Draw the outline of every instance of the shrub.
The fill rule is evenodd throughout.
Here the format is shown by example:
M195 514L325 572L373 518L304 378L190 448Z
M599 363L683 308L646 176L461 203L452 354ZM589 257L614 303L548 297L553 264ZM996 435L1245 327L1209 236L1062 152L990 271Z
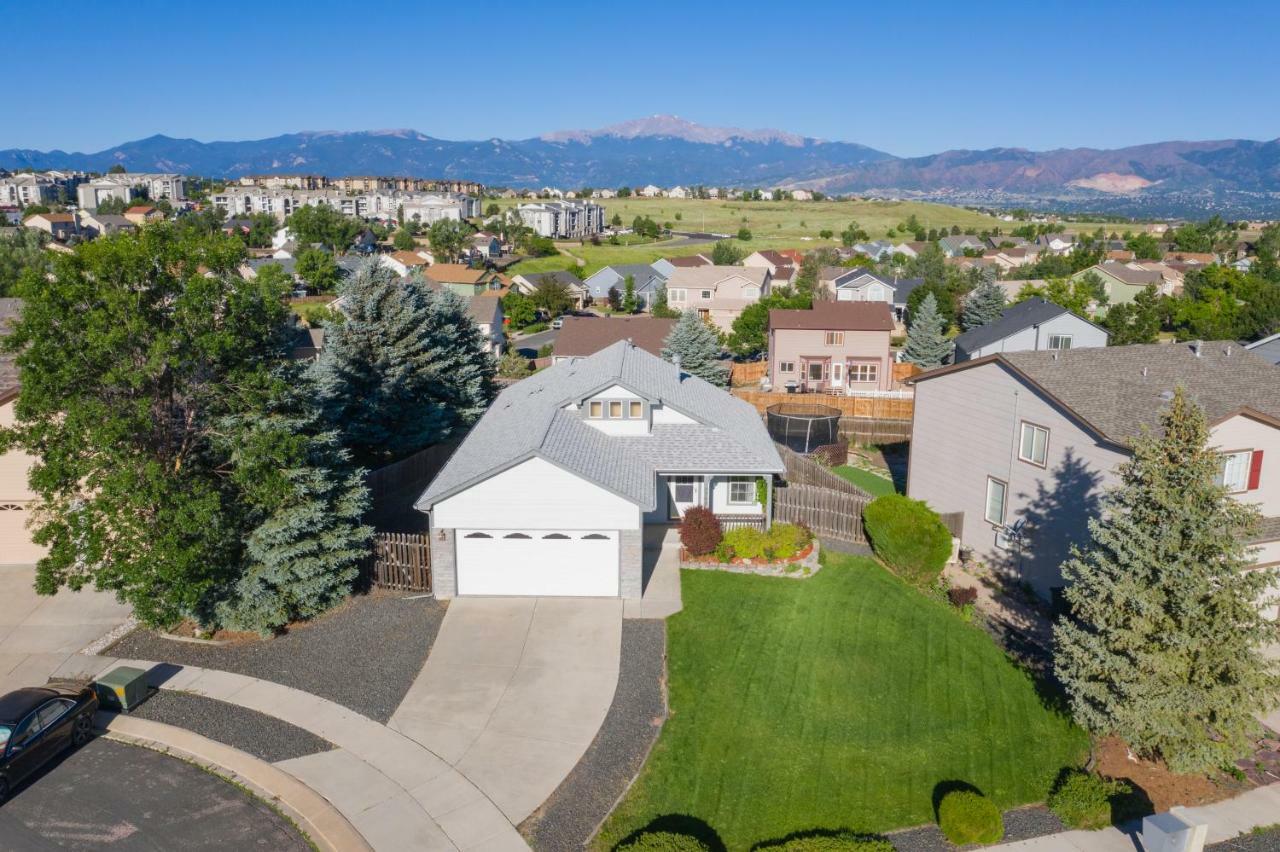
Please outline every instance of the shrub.
M705 507L695 506L685 511L680 528L680 540L690 555L705 555L714 552L723 538L720 523L711 510Z
M964 845L973 843L986 844L998 842L1003 836L1004 830L1002 816L995 804L977 792L970 790L953 790L944 796L938 808L938 825L948 840L957 845Z
M912 583L925 585L938 575L945 564L951 549L951 535L937 514L924 503L899 494L890 494L876 499L866 506L863 517L866 532L875 552L891 569Z
M736 556L745 559L758 559L764 556L768 541L765 533L753 528L745 527L731 530L725 534L722 543L730 547Z
M723 540L715 549L715 556L718 562L725 564L729 563L735 558L736 553L733 547Z
M1108 826L1112 823L1112 798L1131 792L1129 786L1123 782L1107 780L1095 774L1079 770L1073 770L1063 774L1048 800L1048 806L1069 828L1094 830Z
M756 852L893 852L894 847L890 841L872 836L855 834L850 832L835 832L831 833L817 833L759 846Z
M707 843L693 836L665 831L643 832L615 847L616 852L686 852L710 852L711 848Z
M975 587L953 587L947 590L948 599L952 606L959 608L975 604L979 593Z
M775 558L783 559L792 557L809 544L812 539L812 534L807 528L795 524L781 523L772 525L767 536L766 549L772 552Z

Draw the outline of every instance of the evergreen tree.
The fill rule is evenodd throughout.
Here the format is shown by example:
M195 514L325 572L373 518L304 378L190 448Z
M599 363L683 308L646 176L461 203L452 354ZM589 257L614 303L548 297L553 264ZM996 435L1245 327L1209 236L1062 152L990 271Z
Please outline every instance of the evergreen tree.
M694 311L685 311L681 316L664 342L662 357L674 363L679 358L681 370L689 374L701 378L718 387L725 387L728 383L728 370L720 361L721 349L717 333Z
M986 325L1000 319L1005 306L1004 290L990 276L984 276L981 281L969 294L965 301L962 317L962 325L965 331Z
M432 292L418 276L402 282L387 268L367 262L342 288L344 321L328 330L324 349L314 367L318 396L333 427L341 431L344 443L358 463L374 466L399 458L449 437L460 427L474 421L493 397L494 358L483 351L483 342L462 298L448 291Z
M626 275L624 282L624 288L621 300L621 309L624 313L631 314L635 313L638 308L638 303L635 285L634 276Z
M294 621L314 617L340 602L349 592L371 543L372 528L361 523L369 501L362 470L353 468L336 432L325 428L299 367L293 364L280 367L266 391L245 412L225 419L220 432L245 512L246 533L241 572L216 606L217 622L233 628L268 634Z
M1161 418L1161 436L1145 434L1134 441L1132 458L1119 467L1120 483L1105 496L1103 516L1090 522L1090 541L1062 566L1070 613L1056 624L1056 670L1067 691L1075 718L1093 733L1115 733L1142 754L1162 757L1175 772L1203 772L1218 768L1248 753L1257 725L1253 716L1272 707L1280 684L1275 668L1260 654L1260 646L1274 639L1275 626L1261 615L1259 599L1277 575L1270 570L1245 571L1252 563L1245 540L1259 517L1255 505L1232 499L1217 482L1224 459L1207 445L1209 432L1204 414L1180 387Z
M931 291L923 299L911 319L903 355L904 360L917 365L926 370L941 366L952 350L952 343L945 337L942 319L938 311L934 295Z

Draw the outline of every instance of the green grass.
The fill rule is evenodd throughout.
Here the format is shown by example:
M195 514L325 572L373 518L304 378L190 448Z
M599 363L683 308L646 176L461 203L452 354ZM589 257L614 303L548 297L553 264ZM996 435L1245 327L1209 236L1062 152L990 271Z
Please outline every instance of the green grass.
M1031 679L1012 665L983 631L965 624L950 608L913 590L867 558L828 555L825 568L812 579L799 580L699 571L682 572L684 611L668 620L669 688L672 713L638 781L604 827L594 846L603 850L660 816L681 814L706 822L732 851L794 832L823 828L878 832L932 821L935 785L956 780L974 785L1003 808L1043 800L1061 767L1081 763L1089 745L1085 734L1064 717L1044 706Z
M857 486L875 497L896 493L895 487L891 479L865 470L848 465L840 465L832 468L833 472L849 482Z

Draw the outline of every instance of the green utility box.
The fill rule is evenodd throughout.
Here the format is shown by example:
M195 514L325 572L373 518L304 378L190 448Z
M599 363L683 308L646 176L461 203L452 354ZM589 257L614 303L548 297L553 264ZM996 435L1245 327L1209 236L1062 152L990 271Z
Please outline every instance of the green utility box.
M148 695L146 672L137 668L122 666L114 669L96 680L94 686L101 708L114 711L130 711L140 704Z

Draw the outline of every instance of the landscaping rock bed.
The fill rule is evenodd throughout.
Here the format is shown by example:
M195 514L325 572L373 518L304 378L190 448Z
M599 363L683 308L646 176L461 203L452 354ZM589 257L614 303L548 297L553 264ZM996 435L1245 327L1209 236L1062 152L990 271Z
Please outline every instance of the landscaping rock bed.
M357 596L316 620L271 639L245 638L219 646L166 640L152 630L136 629L105 652L114 656L223 670L271 681L324 697L383 723L387 722L420 671L443 620L447 604L428 597L385 592Z
M1003 815L1005 830L1001 843L1009 843L1058 833L1068 830L1048 808L1041 806L1029 806L1006 811ZM949 852L958 848L947 841L937 825L926 825L892 833L886 836L897 852ZM977 849L984 848L979 846L961 847L959 848Z
M820 570L819 552L820 546L816 537L806 551L791 560L777 562L773 561L736 559L726 563L719 562L713 557L692 557L681 548L680 559L680 567L690 569L727 571L733 573L751 574L786 577L800 579L812 576Z
M647 619L623 621L619 679L611 707L600 730L577 765L544 804L518 827L534 850L582 849L642 768L666 716L665 675L666 634L664 621Z
M307 731L281 720L247 708L198 695L160 689L128 715L186 729L220 743L231 746L268 762L276 762L335 749L333 744Z

